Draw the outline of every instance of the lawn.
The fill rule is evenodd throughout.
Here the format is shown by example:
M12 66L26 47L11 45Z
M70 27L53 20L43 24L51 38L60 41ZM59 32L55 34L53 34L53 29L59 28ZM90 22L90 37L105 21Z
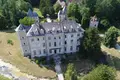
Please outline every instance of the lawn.
M33 10L37 13L39 17L43 18L43 16L41 12L38 8L34 8Z
M0 76L0 80L12 80L1 75Z
M104 52L110 55L111 57L111 58L109 62L112 66L116 68L117 72L117 80L120 80L120 52L114 48L108 48L103 45L101 47L103 52ZM120 37L118 37L118 42L120 42Z
M18 68L19 68L21 72L27 73L37 77L43 77L54 78L56 75L57 74L53 71L44 67L40 67L34 63L29 60L29 59L24 57L21 55L21 51L19 41L15 32L7 31L3 31L5 32L0 32L0 59L1 59L12 64ZM13 41L13 45L7 44L7 40L11 40Z

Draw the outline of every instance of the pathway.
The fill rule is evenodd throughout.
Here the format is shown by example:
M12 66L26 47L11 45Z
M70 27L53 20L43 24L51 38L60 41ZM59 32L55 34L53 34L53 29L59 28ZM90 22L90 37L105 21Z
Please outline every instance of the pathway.
M49 80L47 79L43 79L39 78L39 79L35 77L34 77L31 75L29 75L25 73L20 72L20 70L14 66L9 63L7 63L3 61L0 59L0 75L2 75L9 78L13 80Z
M58 77L58 80L64 80L64 78L61 68L60 63L61 65L61 57L60 59L59 55L56 55L52 58L54 58L55 65L55 69Z

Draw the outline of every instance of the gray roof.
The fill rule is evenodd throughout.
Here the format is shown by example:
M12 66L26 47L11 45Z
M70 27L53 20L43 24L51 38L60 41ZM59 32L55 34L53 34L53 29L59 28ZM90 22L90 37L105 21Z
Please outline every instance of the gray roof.
M27 15L27 16L32 17L38 17L38 15L35 11L34 13L31 9L29 9Z
M30 30L28 31L27 36L40 36L46 34L61 33L62 32L67 33L80 31L83 32L84 31L81 27L81 25L72 20L65 20L61 22L54 22L48 23L48 22L41 24L37 23L33 24Z

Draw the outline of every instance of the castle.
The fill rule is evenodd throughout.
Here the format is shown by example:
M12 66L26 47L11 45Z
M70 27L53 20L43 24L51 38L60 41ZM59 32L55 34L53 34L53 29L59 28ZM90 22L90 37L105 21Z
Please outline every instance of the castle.
M32 58L36 57L49 56L56 54L64 54L64 53L68 54L77 52L81 43L80 42L84 34L84 29L82 29L81 25L77 23L73 20L68 20L66 13L66 7L64 7L62 11L61 9L58 14L58 17L59 21L57 22L55 22L48 20L48 22L42 23L39 22L39 18L37 14L31 10L28 11L28 17L34 18L36 20L35 23L30 26L26 26L22 24L21 24L16 28L16 32L20 41L22 52L23 56L30 56Z

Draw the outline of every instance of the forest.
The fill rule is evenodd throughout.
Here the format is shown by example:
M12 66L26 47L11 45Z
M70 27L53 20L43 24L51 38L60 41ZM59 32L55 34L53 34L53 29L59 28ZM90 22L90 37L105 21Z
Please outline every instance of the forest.
M75 20L79 23L81 23L83 28L87 28L89 24L90 17L93 16L97 16L99 20L100 23L99 28L105 30L109 28L110 26L114 26L118 28L120 28L120 15L119 17L120 11L120 0L66 0L64 1L68 4L67 7L67 14L69 18L69 19L73 19ZM57 0L0 0L0 21L1 27L0 25L0 30L11 29L12 29L19 25L19 20L24 18L27 14L27 12L29 9L38 8L41 12L45 19L46 15L47 14L48 14L52 17L55 17L57 12L58 12L60 8L61 10L61 6L58 4Z

